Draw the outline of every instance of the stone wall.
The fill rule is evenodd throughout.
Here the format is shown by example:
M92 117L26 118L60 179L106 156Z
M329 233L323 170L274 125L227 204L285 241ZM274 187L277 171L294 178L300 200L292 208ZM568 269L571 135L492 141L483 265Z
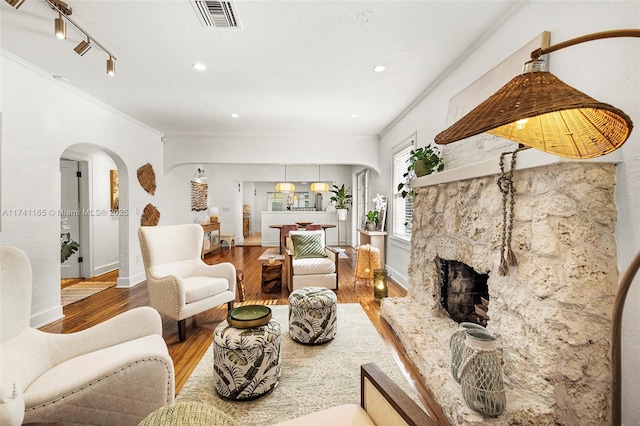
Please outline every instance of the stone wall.
M618 277L614 234L616 211L614 202L615 166L611 164L580 162L568 162L514 172L515 200L512 246L519 265L511 267L507 277L498 274L502 233L502 196L496 184L498 175L418 188L415 202L408 296L401 299L384 299L380 314L392 327L433 394L452 424L566 424L597 425L608 424L610 415L610 320ZM497 335L503 351L507 410L497 419L485 419L468 408L462 397L460 387L451 377L449 339L458 326L439 305L438 257L463 262L481 273L489 274L488 282L490 301L488 329Z

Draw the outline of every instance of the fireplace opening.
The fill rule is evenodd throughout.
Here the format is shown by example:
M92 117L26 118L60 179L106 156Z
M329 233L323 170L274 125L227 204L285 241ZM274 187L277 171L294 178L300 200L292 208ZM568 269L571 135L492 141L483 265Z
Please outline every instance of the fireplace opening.
M489 277L487 274L479 274L472 268L464 263L453 260L438 259L440 276L440 303L454 321L459 322L472 322L486 327L489 320L488 310L489 306L489 295L487 282Z

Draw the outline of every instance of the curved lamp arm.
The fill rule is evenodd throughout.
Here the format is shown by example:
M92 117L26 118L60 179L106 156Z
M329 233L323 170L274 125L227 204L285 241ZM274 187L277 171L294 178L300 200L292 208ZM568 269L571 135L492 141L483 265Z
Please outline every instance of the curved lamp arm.
M622 29L618 30L612 30L594 33L578 37L546 47L534 50L531 54L531 59L536 60L544 54L550 53L561 49L567 47L581 43L605 38L624 37L640 37L640 29Z
M621 424L621 334L623 311L626 298L631 284L636 274L640 268L640 251L633 260L628 268L620 280L614 304L613 312L612 325L611 359L612 369L612 397L611 410L612 425L617 426Z

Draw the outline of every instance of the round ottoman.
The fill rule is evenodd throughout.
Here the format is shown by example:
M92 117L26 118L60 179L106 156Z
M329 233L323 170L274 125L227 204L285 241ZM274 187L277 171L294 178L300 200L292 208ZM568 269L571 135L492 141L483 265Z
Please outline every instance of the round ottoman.
M289 306L289 332L292 339L300 343L311 344L318 344L327 342L333 339L337 330L337 299L336 295L332 290L321 287L306 287L293 291L288 298Z
M231 426L238 426L238 423L230 416L213 406L206 403L191 401L189 402L179 402L174 404L161 407L154 411L139 423L138 426L158 426L177 425L204 426L208 425Z
M213 372L215 388L219 395L225 398L236 400L246 400L255 398L272 390L279 382L281 366L281 354L280 350L281 336L281 328L278 322L272 320L260 327L240 329L232 327L225 321L219 324L214 333L213 344Z

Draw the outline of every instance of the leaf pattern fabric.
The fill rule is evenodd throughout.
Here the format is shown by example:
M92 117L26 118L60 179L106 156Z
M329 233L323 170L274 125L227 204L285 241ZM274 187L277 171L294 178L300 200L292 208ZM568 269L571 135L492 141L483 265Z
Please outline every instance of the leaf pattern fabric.
M307 234L291 234L291 238L294 246L294 258L308 258L327 257L324 246L322 244L322 237L320 234L311 233Z
M309 344L318 344L325 343L333 339L337 331L337 296L332 290L321 287L305 287L292 292L289 297L289 332L292 339L300 343Z
M279 323L273 320L260 327L241 329L232 327L225 321L219 324L214 333L213 346L213 358L214 380L216 391L223 397L236 400L242 400L253 399L268 392L278 384L280 376L281 364L281 328Z

